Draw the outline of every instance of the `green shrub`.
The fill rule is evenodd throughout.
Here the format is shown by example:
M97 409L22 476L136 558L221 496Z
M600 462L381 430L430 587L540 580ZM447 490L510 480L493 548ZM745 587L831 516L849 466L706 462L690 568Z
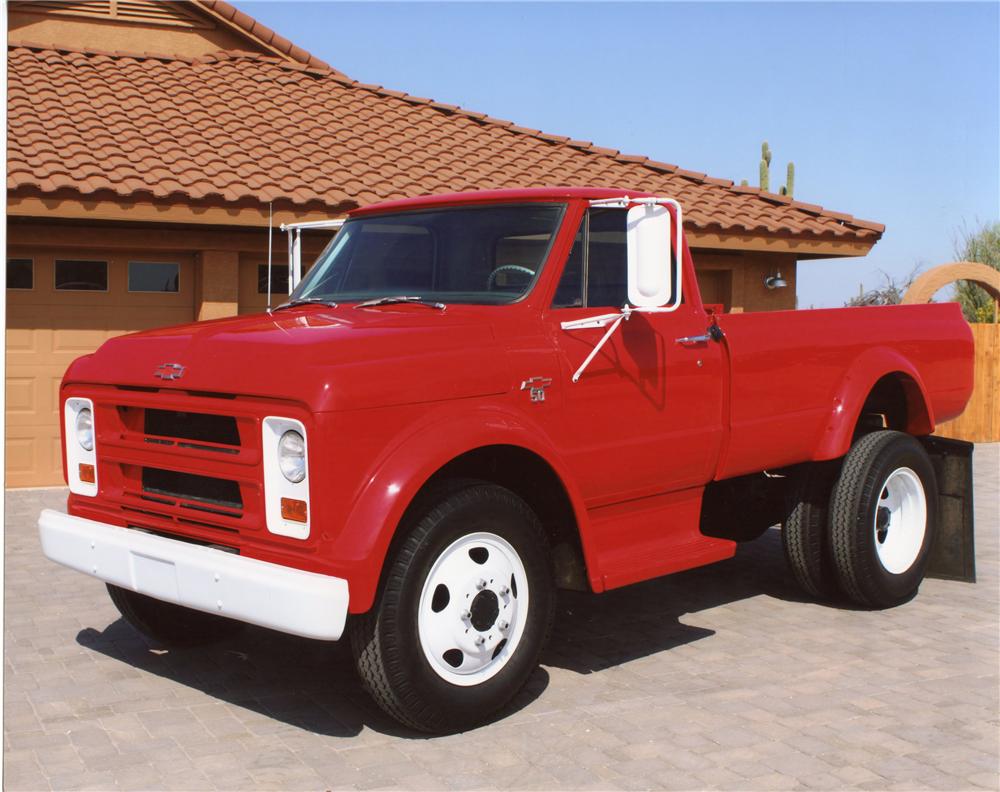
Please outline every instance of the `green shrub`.
M960 233L961 238L955 247L956 260L982 263L1000 271L1000 221L994 221L973 232L963 229ZM983 289L971 281L958 281L955 287L955 299L961 304L966 320L973 323L990 323L996 320L994 299Z

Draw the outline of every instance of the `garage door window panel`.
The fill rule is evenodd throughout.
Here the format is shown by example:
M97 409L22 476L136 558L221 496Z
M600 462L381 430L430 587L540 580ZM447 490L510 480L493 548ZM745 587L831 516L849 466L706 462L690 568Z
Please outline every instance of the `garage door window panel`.
M59 259L55 261L55 289L62 291L108 291L108 262L96 260Z
M34 285L34 267L32 259L24 258L7 258L6 285L7 289L22 290L32 290Z
M289 293L289 271L287 265L276 265L272 264L271 271L271 286L270 291L272 295L284 295ZM257 294L267 294L268 290L268 264L260 264L257 268L258 281L257 282Z
M177 293L179 289L179 264L175 262L164 262L130 261L128 265L128 291L143 293Z

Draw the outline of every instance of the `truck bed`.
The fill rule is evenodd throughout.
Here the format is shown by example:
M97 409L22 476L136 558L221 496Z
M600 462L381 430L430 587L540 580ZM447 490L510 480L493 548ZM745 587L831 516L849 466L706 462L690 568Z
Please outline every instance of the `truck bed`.
M721 315L716 318L726 335L726 348L730 357L728 392L729 435L715 476L720 479L805 461L834 458L846 452L853 428L866 398L880 378L893 371L907 396L907 432L929 435L936 424L960 415L971 392L973 380L973 338L957 303L787 311ZM920 406L921 400L927 404L927 415Z

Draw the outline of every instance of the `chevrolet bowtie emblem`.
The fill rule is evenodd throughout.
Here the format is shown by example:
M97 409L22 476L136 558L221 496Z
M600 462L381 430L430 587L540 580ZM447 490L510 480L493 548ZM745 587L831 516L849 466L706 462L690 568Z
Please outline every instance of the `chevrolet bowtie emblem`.
M177 363L163 363L154 372L154 376L169 381L176 380L182 377L185 370L184 366Z
M545 389L551 385L553 379L545 377L533 377L521 382L520 391L529 390L529 397L531 402L541 402L545 401Z

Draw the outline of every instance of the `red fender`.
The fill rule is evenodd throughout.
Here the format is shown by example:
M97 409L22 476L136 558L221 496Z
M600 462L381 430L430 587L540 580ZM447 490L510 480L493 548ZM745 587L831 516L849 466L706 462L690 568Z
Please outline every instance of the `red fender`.
M841 380L834 396L830 415L814 455L814 460L824 460L836 458L846 454L850 447L853 432L859 419L865 401L878 380L889 374L903 374L902 383L908 406L908 424L905 431L915 435L930 434L935 426L932 406L922 379L912 364L898 352L886 347L876 347L867 350L855 359L847 373Z
M461 407L458 413L454 401L429 415L414 432L411 426L376 463L364 489L354 505L332 551L333 556L355 572L350 579L350 613L366 612L373 605L383 564L391 541L407 507L426 482L446 464L464 453L489 445L507 445L519 447L534 453L550 465L565 487L576 517L591 585L600 590L600 576L588 552L586 537L587 513L580 493L545 432L522 414L495 406Z

